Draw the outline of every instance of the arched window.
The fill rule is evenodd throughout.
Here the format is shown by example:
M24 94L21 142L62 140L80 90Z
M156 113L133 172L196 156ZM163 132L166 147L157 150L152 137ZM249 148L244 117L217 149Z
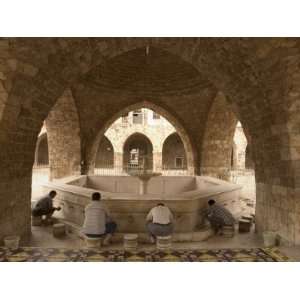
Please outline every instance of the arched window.
M153 169L153 147L151 141L144 135L139 133L135 133L128 138L124 144L123 151L123 166L124 170L132 169L137 168L145 168L151 170Z

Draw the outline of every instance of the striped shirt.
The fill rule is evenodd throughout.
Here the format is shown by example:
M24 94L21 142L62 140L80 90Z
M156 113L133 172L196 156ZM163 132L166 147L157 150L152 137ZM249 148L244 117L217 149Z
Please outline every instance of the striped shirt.
M207 213L208 218L211 222L215 222L219 224L226 225L233 225L235 222L235 220L231 212L224 207L218 204L214 204L214 205L209 206Z
M106 226L105 226L107 221L109 217L109 213L107 208L106 207L103 202L99 201L92 201L92 203L88 204L85 209L85 218L83 226L82 231L85 234L95 234L99 235L105 233Z

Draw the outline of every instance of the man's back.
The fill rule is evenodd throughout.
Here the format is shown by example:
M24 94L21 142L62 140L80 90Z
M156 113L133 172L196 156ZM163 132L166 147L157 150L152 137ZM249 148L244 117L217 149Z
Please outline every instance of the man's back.
M230 225L234 224L235 220L233 216L229 210L222 206L217 204L213 204L215 205L210 206L208 211L208 215L211 215L212 218L218 219L223 221L225 225Z
M105 229L106 219L108 213L106 208L104 204L98 201L94 201L88 205L85 209L85 218L83 226L83 233L88 234L103 234L105 233Z
M35 204L33 208L35 210L39 210L46 211L50 210L53 206L53 202L52 198L48 195L47 195L38 199Z
M158 224L168 224L172 222L173 216L169 208L165 206L159 205L151 209L147 217L147 220L151 220L152 218L152 222Z

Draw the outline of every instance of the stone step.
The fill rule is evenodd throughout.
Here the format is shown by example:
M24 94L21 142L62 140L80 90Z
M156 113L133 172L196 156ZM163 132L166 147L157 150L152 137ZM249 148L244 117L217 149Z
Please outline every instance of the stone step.
M54 223L52 230L53 228L53 236L58 238L63 237L65 236L66 232L66 225L62 223L56 223L55 225Z
M251 227L252 223L250 220L242 219L240 219L239 222L239 232L242 233L250 232Z
M240 218L242 219L250 221L252 224L253 220L253 217L249 215L244 215Z

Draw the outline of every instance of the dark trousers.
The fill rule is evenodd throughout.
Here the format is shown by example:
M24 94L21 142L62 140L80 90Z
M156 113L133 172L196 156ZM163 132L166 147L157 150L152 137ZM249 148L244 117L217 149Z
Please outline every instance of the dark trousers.
M48 210L37 209L33 209L32 212L32 216L37 217L45 215L48 217L51 217L56 209L57 208L52 208Z
M96 237L94 238L101 237L102 237L106 235L107 234L112 234L116 231L117 225L115 222L111 221L112 222L107 222L106 224L105 233L103 234L84 234L88 237L92 237L90 238Z

